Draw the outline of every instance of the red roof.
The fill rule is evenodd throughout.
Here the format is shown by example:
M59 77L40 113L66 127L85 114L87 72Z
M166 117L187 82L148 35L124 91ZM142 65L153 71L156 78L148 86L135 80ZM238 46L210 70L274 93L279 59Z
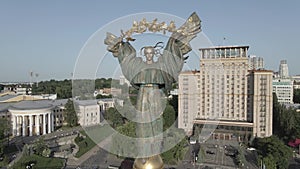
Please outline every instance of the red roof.
M300 139L296 138L298 139L293 140L295 141L291 141L287 144L292 147L296 147L299 146L300 142Z

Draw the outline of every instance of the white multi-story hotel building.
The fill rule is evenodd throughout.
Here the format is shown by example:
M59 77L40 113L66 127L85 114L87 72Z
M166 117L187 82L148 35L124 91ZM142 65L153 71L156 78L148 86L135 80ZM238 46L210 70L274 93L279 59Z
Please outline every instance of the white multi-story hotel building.
M200 71L182 72L179 77L179 108L178 127L184 129L188 134L192 133L194 124L204 125L205 124L218 124L217 129L214 133L214 137L222 139L229 139L235 134L242 135L246 137L256 136L261 137L272 135L272 123L266 120L264 130L268 132L258 133L263 130L257 129L257 119L255 116L259 113L257 108L257 104L249 104L252 103L258 103L253 99L262 99L259 97L265 97L255 92L262 87L271 89L264 93L270 97L265 103L268 107L265 114L268 118L272 118L272 110L269 109L272 104L272 80L267 83L259 83L261 86L254 85L254 78L256 81L258 76L266 76L268 80L272 79L272 72L260 70L253 72L248 72L248 62L247 51L250 46L223 46L219 47L206 48L200 49ZM256 97L249 97L251 94L256 94ZM262 125L258 125L260 128Z
M249 70L248 81L248 85L249 83L248 90L248 121L254 122L253 123L253 132L254 136L259 137L267 137L272 135L273 115L273 99L272 82L272 78L273 72L269 70L251 70L250 72Z

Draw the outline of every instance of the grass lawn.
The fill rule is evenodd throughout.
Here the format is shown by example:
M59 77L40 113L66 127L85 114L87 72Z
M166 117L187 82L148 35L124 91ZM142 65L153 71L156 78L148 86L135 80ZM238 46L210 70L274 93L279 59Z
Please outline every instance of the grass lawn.
M87 137L79 141L79 142L75 140L76 144L79 146L79 150L76 154L75 157L79 158L81 156L87 152L95 146L95 145L103 140L113 133L113 131L110 127L109 125L105 125L101 126L100 125L98 126L94 126L86 128L85 129L84 131L81 131L81 134Z
M89 127L85 128L85 131L94 142L99 143L115 132L110 126L110 125L107 124L102 126L101 125Z
M63 167L65 159L55 158L49 158L36 155L31 155L29 156L24 156L15 164L14 164L12 168L15 169L23 169L27 167L25 166L32 162L36 162L36 163L33 167L33 169L37 168L38 169L42 168L45 169L60 169Z

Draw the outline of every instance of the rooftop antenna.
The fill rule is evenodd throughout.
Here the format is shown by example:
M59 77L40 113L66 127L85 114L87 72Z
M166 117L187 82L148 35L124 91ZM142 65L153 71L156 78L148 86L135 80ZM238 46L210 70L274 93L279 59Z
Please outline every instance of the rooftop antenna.
M33 71L31 69L30 74L30 86L32 89L32 83Z
M39 74L37 73L35 73L36 81L36 87L38 87L38 78Z
M224 46L225 45L226 37L223 37L222 46Z

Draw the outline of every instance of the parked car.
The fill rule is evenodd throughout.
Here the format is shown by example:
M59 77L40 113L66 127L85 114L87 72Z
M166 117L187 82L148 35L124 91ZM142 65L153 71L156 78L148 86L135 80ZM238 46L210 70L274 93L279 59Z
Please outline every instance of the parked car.
M250 148L247 148L247 150L251 151L255 151L256 149L252 147L248 147Z

